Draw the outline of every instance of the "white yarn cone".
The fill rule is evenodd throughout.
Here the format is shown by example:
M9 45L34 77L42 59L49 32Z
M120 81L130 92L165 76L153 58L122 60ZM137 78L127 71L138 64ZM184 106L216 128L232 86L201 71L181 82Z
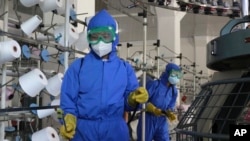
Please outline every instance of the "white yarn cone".
M64 33L65 29L65 25L63 25L59 27L54 30L54 36L56 40L60 45L65 46L64 36L65 34L64 35L65 31ZM73 43L75 43L79 37L79 33L78 33L76 28L71 24L69 24L69 32L68 30L69 36L68 34L69 38L68 43L70 47Z
M4 64L5 62L12 61L15 59L20 57L21 53L21 49L19 44L14 40L8 40L10 41L0 42L0 65Z
M136 77L138 78L144 73L142 72L144 71L140 70L136 72Z
M148 58L147 57L146 62L145 68L150 68L154 67L155 62L152 58Z
M74 44L76 49L80 51L82 51L89 47L89 44L87 40L87 31L85 30L79 34L79 38L78 39Z
M20 0L21 4L26 7L30 7L35 5L39 3L40 1L44 1L42 0Z
M57 8L56 9L57 14L60 15L65 15L65 9L66 11L65 4L65 0L61 0L62 2L62 6ZM74 6L74 1L72 0L68 2L70 3L70 9L74 9L73 4Z
M52 106L59 106L60 104L60 99L54 99L51 103ZM55 121L59 122L59 120L57 116L57 112L53 113L51 116Z
M32 141L60 141L58 134L54 128L50 127L45 127L47 128L43 128L43 129L36 132L32 134L32 138L31 136Z
M42 89L48 84L48 81L46 77L40 70L36 68L29 72L23 75L19 78L19 83L24 92L28 94L30 97L34 97L39 94Z
M37 110L37 116L41 119L48 116L53 115L56 111L54 108L52 109L43 109ZM60 100L58 99L54 99L51 103L50 105L52 106L56 106L60 104Z
M37 115L39 119L41 119L51 115L56 112L55 111L54 109L40 109L42 110L37 110Z
M21 24L21 28L24 33L28 36L31 36L31 34L42 22L42 20L40 16L36 15L32 17L31 18Z
M42 11L45 12L49 12L58 8L62 7L63 3L62 2L64 1L60 0L44 0L41 2L39 2L39 5Z
M60 93L61 87L63 76L63 74L61 73L59 73L54 76L48 79L48 86L47 84L46 89L50 95L51 94L53 96L58 96Z
M60 99L55 99L51 102L51 106L59 106L60 104Z

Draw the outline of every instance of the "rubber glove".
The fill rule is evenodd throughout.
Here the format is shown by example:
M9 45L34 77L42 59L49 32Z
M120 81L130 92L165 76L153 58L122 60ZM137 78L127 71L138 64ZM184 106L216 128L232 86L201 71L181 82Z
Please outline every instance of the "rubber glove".
M172 122L177 119L176 114L173 114L175 113L170 110L167 110L165 113L168 118L170 122Z
M163 114L161 109L157 108L151 103L150 102L146 104L146 111L147 111L157 116L160 116L165 115Z
M140 104L143 103L147 102L149 96L147 90L143 87L139 87L139 88L132 92L130 94L128 98L128 104L133 107L135 107L139 102Z
M72 139L75 133L76 125L77 120L75 116L71 114L66 114L66 116L64 118L64 126L63 124L60 128L60 134L61 134L63 138L68 139Z

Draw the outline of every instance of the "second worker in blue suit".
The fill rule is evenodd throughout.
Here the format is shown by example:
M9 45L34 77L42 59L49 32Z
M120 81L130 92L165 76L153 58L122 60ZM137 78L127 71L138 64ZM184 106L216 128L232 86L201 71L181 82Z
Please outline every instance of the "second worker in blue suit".
M165 73L164 71L160 78L161 79L148 81L146 87L148 91L149 95L149 99L147 103L146 104L146 115L145 132L146 138L145 136L145 141L169 141L169 136L168 123L167 118L171 121L175 120L176 118L175 114L173 112L176 102L177 96L177 92L176 85L179 81L182 76L182 73L180 67L173 63L170 63L166 65ZM142 118L140 117L137 129L137 133L138 141L141 141L142 129L141 130L142 124Z

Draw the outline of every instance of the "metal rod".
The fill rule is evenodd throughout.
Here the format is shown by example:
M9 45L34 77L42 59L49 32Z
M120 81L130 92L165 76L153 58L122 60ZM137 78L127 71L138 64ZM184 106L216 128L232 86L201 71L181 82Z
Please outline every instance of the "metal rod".
M159 79L160 75L160 63L159 65L160 61L158 57L159 55L160 57L160 50L158 46L157 48L157 76Z
M74 20L78 23L83 24L81 25L87 26L87 23L79 19Z
M0 15L0 18L9 12L5 11L4 13Z
M38 45L40 44L46 46L53 47L60 51L65 52L63 51L73 52L85 55L87 54L81 51L76 50L72 48L67 48L63 47L56 43L50 43L42 41L36 40L31 39L23 37L13 34L0 30L0 37L2 34L7 36L16 40L22 41L33 45Z
M65 27L64 31L65 29L64 35L65 33L64 38L64 42L65 48L69 48L69 28L70 24L69 26L70 22L69 20L70 14L70 5L69 0L65 0L65 10L66 8L65 13ZM69 53L67 50L64 54L64 61L65 73L68 68L68 59Z
M46 106L32 107L26 107L14 108L10 108L0 109L0 113L2 114L3 113L8 113L12 112L27 111L35 110L48 109L55 109L60 107L56 105L54 106Z
M74 14L77 15L85 15L89 13L80 13L78 14Z
M145 10L143 10L143 29L144 33L143 36L144 34L143 39L143 67L145 67L146 63L147 53L146 55L147 51L146 53L147 41L147 11ZM145 125L146 117L145 112L142 112L142 141L145 141ZM146 72L144 68L143 69L143 87L146 88ZM145 109L146 105L144 104L142 104L142 109Z
M56 23L52 25L45 30L44 31L45 34L47 34L50 29L55 27L57 24L58 23Z
M16 80L14 78L10 80L4 84L0 85L0 89L1 88L5 86L9 83L13 81L14 80Z

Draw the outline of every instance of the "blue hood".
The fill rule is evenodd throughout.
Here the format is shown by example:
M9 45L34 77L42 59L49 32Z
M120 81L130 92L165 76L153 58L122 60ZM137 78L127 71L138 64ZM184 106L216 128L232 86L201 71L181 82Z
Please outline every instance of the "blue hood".
M163 72L160 78L161 82L165 85L168 81L169 74L171 70L181 70L181 68L177 65L173 63L168 63L166 66L165 72Z
M87 27L87 31L88 31L95 28L109 26L113 27L116 31L117 29L117 24L115 19L105 10L100 10L102 11L99 11L96 15L91 18ZM116 46L117 46L119 42L119 37L117 33L116 35L116 39L117 40L113 41L112 46L112 52L116 52L117 50L116 51ZM92 49L90 45L91 51ZM94 53L93 51L90 52Z

